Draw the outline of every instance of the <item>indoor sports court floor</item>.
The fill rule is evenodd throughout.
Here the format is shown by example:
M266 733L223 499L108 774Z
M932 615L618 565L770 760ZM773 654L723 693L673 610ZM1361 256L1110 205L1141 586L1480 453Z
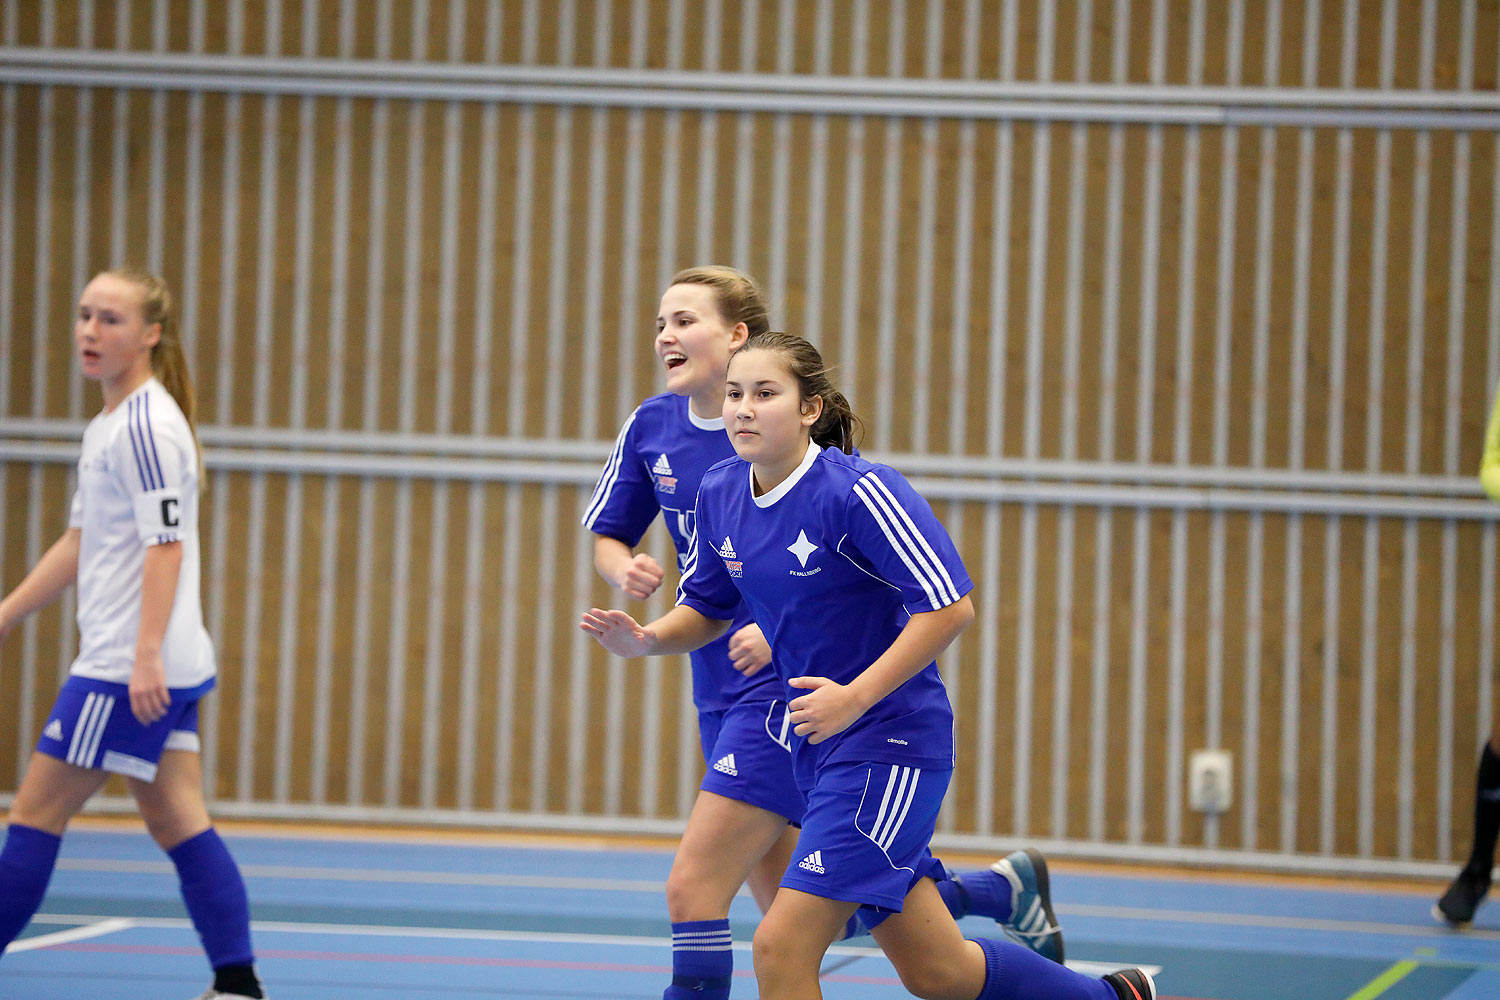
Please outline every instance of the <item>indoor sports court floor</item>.
M331 832L303 835L230 827L225 832L249 882L261 970L274 1000L359 997L410 1000L585 998L659 998L671 964L662 886L671 860L670 846L614 846L599 840L433 836L422 838ZM1495 1000L1500 997L1500 904L1481 910L1475 928L1460 935L1435 926L1427 915L1436 887L1113 870L1060 862L1053 870L1054 901L1065 930L1070 964L1101 971L1126 963L1157 968L1162 1000ZM71 830L41 914L0 963L0 999L71 1000L81 997L164 1000L195 997L207 984L206 966L178 898L169 864L138 828L90 821ZM825 962L824 992L829 1000L905 998L889 964L871 947L836 947ZM736 1000L756 997L748 947L757 914L743 895L732 914L737 950ZM970 919L967 931L982 934L986 922Z

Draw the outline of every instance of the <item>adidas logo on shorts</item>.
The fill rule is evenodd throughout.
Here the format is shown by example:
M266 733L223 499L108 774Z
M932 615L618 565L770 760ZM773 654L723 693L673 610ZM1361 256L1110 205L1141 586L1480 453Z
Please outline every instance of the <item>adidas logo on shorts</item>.
M54 718L48 723L43 732L43 736L48 739L59 742L64 741L64 734L60 720Z
M820 875L826 874L826 870L822 862L821 855L821 850L817 850L807 856L798 863L798 867Z
M713 764L714 770L730 776L738 776L734 755L731 753L721 758Z

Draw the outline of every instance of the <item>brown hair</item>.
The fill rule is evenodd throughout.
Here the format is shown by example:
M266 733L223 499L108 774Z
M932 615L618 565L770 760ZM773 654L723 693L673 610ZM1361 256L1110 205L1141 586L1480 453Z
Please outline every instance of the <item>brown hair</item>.
M764 295L754 279L739 270L723 265L694 266L680 271L672 277L668 285L693 284L706 286L713 291L716 305L722 318L732 327L740 322L745 324L751 336L767 332L769 328L769 309Z
M133 265L111 267L101 273L135 284L142 292L142 312L145 325L160 324L159 341L151 348L150 363L152 373L174 398L187 421L196 448L198 444L196 429L196 401L176 321L173 296L165 280L160 276ZM203 476L201 449L198 449L199 480L200 488L206 485Z
M832 371L824 362L817 348L804 338L786 332L768 332L752 334L736 354L758 349L772 351L782 356L789 374L797 381L800 397L804 404L812 397L820 398L823 405L821 414L810 430L810 439L821 447L834 446L847 453L853 453L863 432L863 421L855 414L846 398L835 386L832 380Z

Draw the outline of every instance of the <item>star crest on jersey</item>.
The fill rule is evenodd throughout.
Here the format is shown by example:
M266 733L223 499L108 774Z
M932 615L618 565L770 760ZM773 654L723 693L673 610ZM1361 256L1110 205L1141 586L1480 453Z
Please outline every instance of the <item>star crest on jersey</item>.
M54 718L50 720L43 732L43 736L48 739L59 742L64 741L64 735L62 726L60 720Z
M658 476L663 475L669 476L673 475L673 471L667 456L663 452L656 461L653 467L653 473Z
M786 549L798 558L800 564L804 569L807 565L807 561L811 554L820 548L807 538L805 530L800 530L796 541Z
M820 875L826 874L826 870L821 857L821 850L816 850L802 859L798 864L798 867Z
M734 755L730 753L716 761L713 766L714 770L730 776L738 776Z

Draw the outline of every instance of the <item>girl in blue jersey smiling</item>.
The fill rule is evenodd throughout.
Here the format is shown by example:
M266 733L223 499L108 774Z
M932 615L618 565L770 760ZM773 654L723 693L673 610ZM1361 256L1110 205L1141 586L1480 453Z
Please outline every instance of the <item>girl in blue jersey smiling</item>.
M801 833L774 900L755 934L755 964L761 995L784 1000L819 997L818 964L855 913L870 914L873 934L913 994L955 1000L1152 1000L1155 985L1135 968L1100 979L1087 978L1010 941L963 939L935 883L942 869L928 848L954 759L952 710L934 660L972 620L971 582L951 540L926 503L897 472L853 455L857 421L810 342L786 334L755 333L734 353L728 365L723 417L736 456L710 467L699 486L693 541L683 571L677 607L645 627L621 611L589 610L580 626L617 655L673 654L695 650L723 635L744 604L764 633L788 696L795 778L806 797Z

